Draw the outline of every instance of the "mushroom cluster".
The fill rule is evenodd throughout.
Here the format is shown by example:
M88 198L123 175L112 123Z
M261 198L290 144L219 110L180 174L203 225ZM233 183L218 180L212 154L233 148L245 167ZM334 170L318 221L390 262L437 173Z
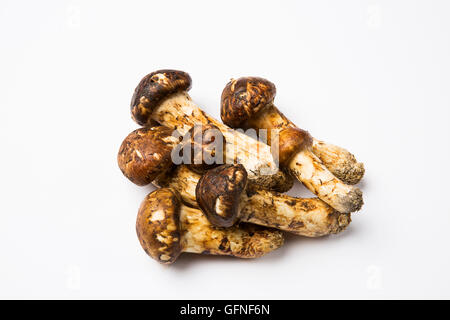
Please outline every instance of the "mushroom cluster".
M278 248L284 243L284 232L307 237L319 237L341 232L350 224L352 213L361 209L363 203L361 190L355 186L364 176L364 167L348 150L315 139L306 131L299 128L284 116L273 104L276 90L274 84L262 78L248 77L230 81L222 92L221 105L221 122L208 115L193 102L187 92L191 87L191 78L187 73L175 70L159 70L144 77L135 89L131 104L131 116L141 127L130 133L121 144L117 159L122 173L132 182L140 186L152 184L158 188L146 196L138 211L136 230L141 246L148 255L163 264L172 264L182 252L233 256L241 258L257 258ZM314 198L293 197L283 194L293 186L295 177L318 197ZM242 131L248 128L269 138L266 143Z

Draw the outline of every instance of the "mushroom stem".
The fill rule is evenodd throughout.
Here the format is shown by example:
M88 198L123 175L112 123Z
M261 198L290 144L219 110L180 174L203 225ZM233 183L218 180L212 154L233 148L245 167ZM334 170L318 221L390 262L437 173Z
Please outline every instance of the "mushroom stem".
M284 173L279 170L277 165L274 160L269 146L233 129L232 129L206 114L192 101L187 92L183 91L172 95L168 97L155 108L151 115L151 119L156 121L162 125L177 130L182 134L186 133L195 125L202 125L211 124L217 127L222 133L226 141L226 163L240 163L246 168L249 173L249 179L254 181L270 189L274 188L275 185L283 185L287 179Z
M338 212L324 202L319 199L297 198L284 195L275 192L263 190L250 183L247 189L247 195L242 196L240 200L240 221L275 228L302 236L313 237L317 237L340 232L351 222L350 214L342 213ZM159 177L154 183L157 187L167 187L177 191L184 203L195 208L199 208L196 198L196 185L202 176L192 171L186 166L178 166L173 170Z
M312 152L317 156L333 175L347 184L356 184L361 180L365 172L363 163L357 162L355 156L347 150L341 147L324 142L313 138L313 145ZM296 127L296 125L292 122L273 104L271 104L248 120L246 126L250 128L268 129L275 128L280 130L290 127Z
M181 247L183 252L218 255L227 255L242 258L257 258L278 248L283 244L284 240L282 234L278 232L256 227L249 224L243 224L229 228L218 228L211 225L211 224L200 210L181 205L180 211L180 221Z
M360 210L363 204L362 193L359 189L353 186L345 184L334 176L307 147L296 154L289 163L288 167L293 175L322 200L340 212L352 212Z
M340 213L329 206L318 198L296 198L260 189L255 191L252 195L248 197L246 204L241 208L241 221L252 223L265 226L270 226L299 235L310 237L318 237L341 232L348 226L351 221L350 214Z

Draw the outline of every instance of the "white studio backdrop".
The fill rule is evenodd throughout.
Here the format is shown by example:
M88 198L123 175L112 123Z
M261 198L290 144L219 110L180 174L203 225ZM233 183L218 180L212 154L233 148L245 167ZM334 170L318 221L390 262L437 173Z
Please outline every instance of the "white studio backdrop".
M448 203L450 116L450 1L160 1L4 1L0 2L0 131L1 147L0 298L135 298L162 299L213 298L232 299L387 298L450 298L449 249L450 211ZM129 105L134 88L145 74L161 68L173 68L189 72L193 79L192 98L207 112L218 118L221 91L230 78L249 75L265 77L277 85L276 105L292 120L318 138L346 147L366 164L366 176L360 186L364 193L365 207L355 215L348 230L338 235L320 239L309 239L291 236L284 247L258 260L248 261L223 257L184 255L171 267L162 266L147 256L140 246L135 233L135 220L139 204L152 187L137 187L123 177L116 162L117 151L123 138L138 126L130 118ZM297 185L289 194L311 196L304 187Z

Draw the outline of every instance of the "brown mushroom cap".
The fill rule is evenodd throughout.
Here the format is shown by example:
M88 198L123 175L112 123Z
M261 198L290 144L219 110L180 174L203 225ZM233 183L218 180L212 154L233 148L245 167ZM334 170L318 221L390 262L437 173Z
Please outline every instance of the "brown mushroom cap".
M173 263L181 253L180 235L179 218L180 202L176 194L168 188L158 189L147 195L140 207L137 218L136 225L136 232L141 245L147 254L159 262L165 264Z
M273 83L265 79L257 77L243 77L236 80L232 80L227 84L222 93L221 100L221 118L224 123L233 128L241 127L244 123L254 115L262 110L267 105L272 103L276 93L276 88Z
M241 164L236 165L226 164L207 171L200 179L196 188L196 198L199 206L208 219L214 226L221 227L229 227L235 224L239 217L239 207L241 195L245 189L247 181L247 173L245 169Z
M289 162L292 158L294 156L303 149L311 147L313 140L311 136L307 131L294 127L290 127L279 131L279 137L278 142L271 146L273 152L278 150L279 154L279 162L281 166L287 166Z
M149 184L160 174L172 166L171 153L174 146L178 143L178 139L172 136L173 130L162 126L147 128L140 128L130 133L123 142L119 150L118 157L118 163L121 170L126 177L135 184L142 186Z
M203 124L201 125L197 125L191 128L187 134L189 135L190 139L185 141L181 147L190 147L191 155L191 164L188 165L191 170L198 173L203 173L206 171L225 163L226 145L226 140L219 128L212 124ZM214 163L206 163L205 156L209 156L211 160L215 156L216 162ZM220 145L216 139L221 139L222 150L217 150L215 147ZM195 163L195 159L200 159L202 163Z
M192 81L188 73L182 71L172 70L158 70L147 75L142 79L136 88L131 103L131 108L132 118L139 124L145 126L150 120L151 115L154 109L168 96L177 92L184 91L188 91L191 87Z

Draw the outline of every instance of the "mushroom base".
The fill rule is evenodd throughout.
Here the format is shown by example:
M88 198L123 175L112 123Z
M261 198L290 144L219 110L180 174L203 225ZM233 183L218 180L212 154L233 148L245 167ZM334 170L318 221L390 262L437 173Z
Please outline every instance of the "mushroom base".
M358 183L361 180L365 173L364 164L357 161L354 155L345 149L313 138L312 150L316 156L317 155L322 162L328 169L332 173L338 178L347 184L353 185Z

